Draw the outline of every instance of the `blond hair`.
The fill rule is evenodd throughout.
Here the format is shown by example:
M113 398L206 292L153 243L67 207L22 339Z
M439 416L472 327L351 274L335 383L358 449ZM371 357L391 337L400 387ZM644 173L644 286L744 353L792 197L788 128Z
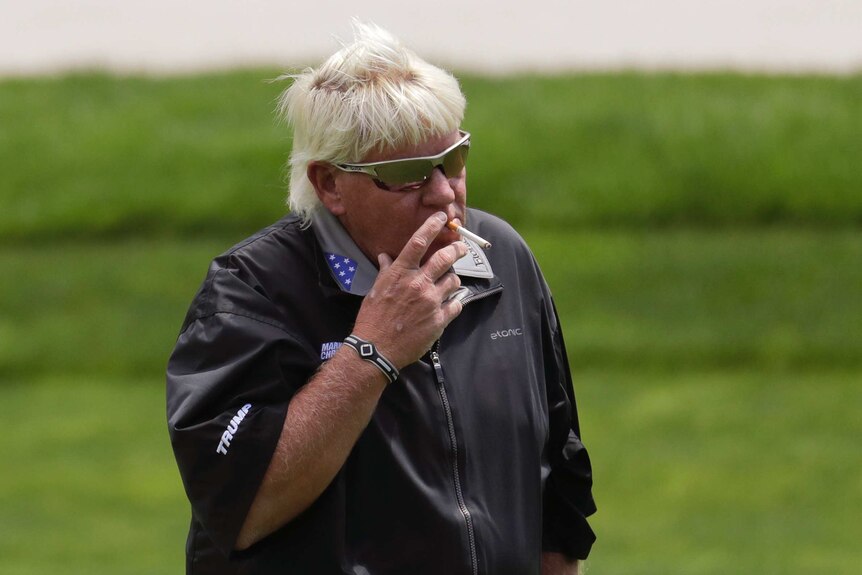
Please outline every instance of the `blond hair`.
M415 145L434 137L444 136L458 129L463 119L466 101L457 80L449 73L424 61L385 30L375 25L354 21L354 42L344 46L316 69L309 68L298 74L286 74L279 79L293 79L292 84L280 95L277 114L293 128L293 146L289 161L289 181L288 206L307 222L320 202L307 176L309 162L356 163L373 150L383 150Z

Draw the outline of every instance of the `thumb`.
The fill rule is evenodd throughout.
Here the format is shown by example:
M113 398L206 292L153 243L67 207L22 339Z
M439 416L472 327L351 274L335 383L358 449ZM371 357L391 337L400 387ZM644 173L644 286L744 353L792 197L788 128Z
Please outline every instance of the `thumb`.
M393 260L388 254L384 253L379 253L378 258L379 270L382 272L389 268L392 264Z

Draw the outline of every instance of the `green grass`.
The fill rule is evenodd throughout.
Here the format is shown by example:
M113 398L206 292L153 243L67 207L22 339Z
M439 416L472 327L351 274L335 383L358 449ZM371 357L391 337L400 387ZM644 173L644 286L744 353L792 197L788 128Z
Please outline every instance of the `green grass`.
M0 84L0 195L4 208L0 216L0 237L33 239L69 236L112 236L158 232L164 234L202 231L219 232L223 226L235 232L237 227L279 210L281 204L280 171L288 143L273 123L271 112L276 88L261 81L264 76L256 73L238 73L230 75L156 80L75 75L57 79L7 80Z
M472 199L522 225L534 223L562 228L602 224L650 227L683 223L704 226L771 223L862 224L862 142L858 136L862 123L862 76L845 78L748 76L729 74L627 74L583 75L557 78L525 77L464 82L470 104L466 125L476 133L470 169Z
M768 229L754 229L579 232L529 232L525 234L543 266L565 324L571 362L578 367L629 366L634 368L659 367L677 370L708 367L738 367L811 369L862 366L862 233L851 231Z
M126 573L131 574L179 573L183 571L184 533L188 526L189 509L171 453L165 422L164 387L162 380L112 380L96 376L78 378L56 377L11 381L0 388L0 397L11 424L4 445L4 470L0 478L0 571L6 575Z
M465 126L474 133L468 200L515 223L534 249L557 299L576 380L583 433L593 459L599 512L592 521L600 537L589 562L594 574L851 574L862 561L860 436L862 432L862 297L862 78L610 73L559 77L463 78L470 105ZM3 575L181 573L189 510L171 454L165 425L163 370L188 305L212 257L283 214L282 166L290 145L286 129L273 123L274 99L283 86L264 83L277 71L246 71L159 79L83 73L55 78L0 80L0 399L8 421L0 486L0 571Z
M652 231L562 232L527 230L527 236L545 270L562 315L572 364L579 368L607 366L641 368L694 369L743 366L776 369L862 368L862 252L862 232L773 229L732 231ZM0 249L0 377L61 373L154 377L162 372L190 300L205 275L209 260L242 237L219 240L128 240L111 243L80 243L61 248L36 245Z
M554 77L463 78L469 104L465 126L474 133L469 182L471 201L522 226L693 225L755 224L781 222L821 226L862 224L862 142L862 77L763 77L728 74L683 75L618 73ZM161 79L79 74L47 79L7 79L0 82L0 238L22 241L63 237L113 237L134 234L230 234L265 225L283 203L282 167L290 146L287 129L276 126L272 112L282 84L265 83L278 72L262 70Z
M134 240L115 243L75 244L59 249L53 246L20 246L0 250L0 266L8 266L0 281L0 376L67 373L85 374L155 376L162 373L192 297L205 275L210 259L232 245L232 241L155 241Z
M752 371L692 371L682 374L617 372L605 369L577 374L576 386L582 407L583 435L592 455L599 512L592 522L601 536L591 559L594 573L640 575L733 573L759 575L856 573L862 563L858 511L862 506L862 485L858 441L862 428L857 408L862 402L862 371L769 374Z
M810 375L725 370L662 374L603 369L575 372L583 434L592 454L599 512L592 521L600 537L590 560L591 572L623 575L768 574L799 573L837 575L856 573L861 557L857 511L862 505L862 475L858 466L862 371L826 372ZM16 424L4 445L5 468L0 480L0 572L10 575L71 574L165 574L182 572L184 541L189 512L172 458L164 422L163 385L161 379L129 379L49 377L14 381L0 388L0 400Z

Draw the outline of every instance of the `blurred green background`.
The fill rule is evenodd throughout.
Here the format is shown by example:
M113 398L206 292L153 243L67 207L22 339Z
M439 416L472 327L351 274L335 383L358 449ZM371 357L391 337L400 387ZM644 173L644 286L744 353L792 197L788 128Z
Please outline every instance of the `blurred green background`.
M862 417L862 76L763 76L731 74L603 73L548 77L461 77L469 103L465 127L474 134L469 179L469 203L507 218L526 236L545 270L562 315L580 406L584 439L592 454L599 511L592 521L599 538L589 562L591 574L856 574L862 564ZM0 394L5 415L3 472L0 476L0 572L7 574L181 573L189 511L173 461L165 425L163 371L186 309L212 257L284 214L283 164L290 147L288 131L273 120L275 99L284 85L265 82L276 70L248 70L157 79L86 74L0 81Z

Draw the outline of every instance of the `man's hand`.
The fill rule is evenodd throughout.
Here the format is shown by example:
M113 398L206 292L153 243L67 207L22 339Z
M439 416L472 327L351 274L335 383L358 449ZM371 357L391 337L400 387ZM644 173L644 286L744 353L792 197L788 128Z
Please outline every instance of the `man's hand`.
M354 334L375 344L378 350L399 369L418 360L440 336L445 328L463 310L460 301L447 299L461 286L458 276L449 271L453 264L468 252L464 242L457 241L437 251L422 266L421 261L435 238L444 227L447 219L443 211L429 217L410 239L394 261L386 254L379 254L380 274L364 300L356 320Z
M385 386L385 379L377 368L359 359L353 352L339 350L291 400L275 453L235 544L237 549L245 549L294 518L316 500L342 466L358 437L369 421ZM462 310L461 302L447 300L460 286L460 279L448 269L468 251L463 242L457 242L440 249L421 265L428 248L446 223L446 216L441 212L430 217L411 238L394 261L384 254L379 257L381 271L360 309L354 329L355 336L372 341L382 354L400 368L415 361L428 350L444 329Z

